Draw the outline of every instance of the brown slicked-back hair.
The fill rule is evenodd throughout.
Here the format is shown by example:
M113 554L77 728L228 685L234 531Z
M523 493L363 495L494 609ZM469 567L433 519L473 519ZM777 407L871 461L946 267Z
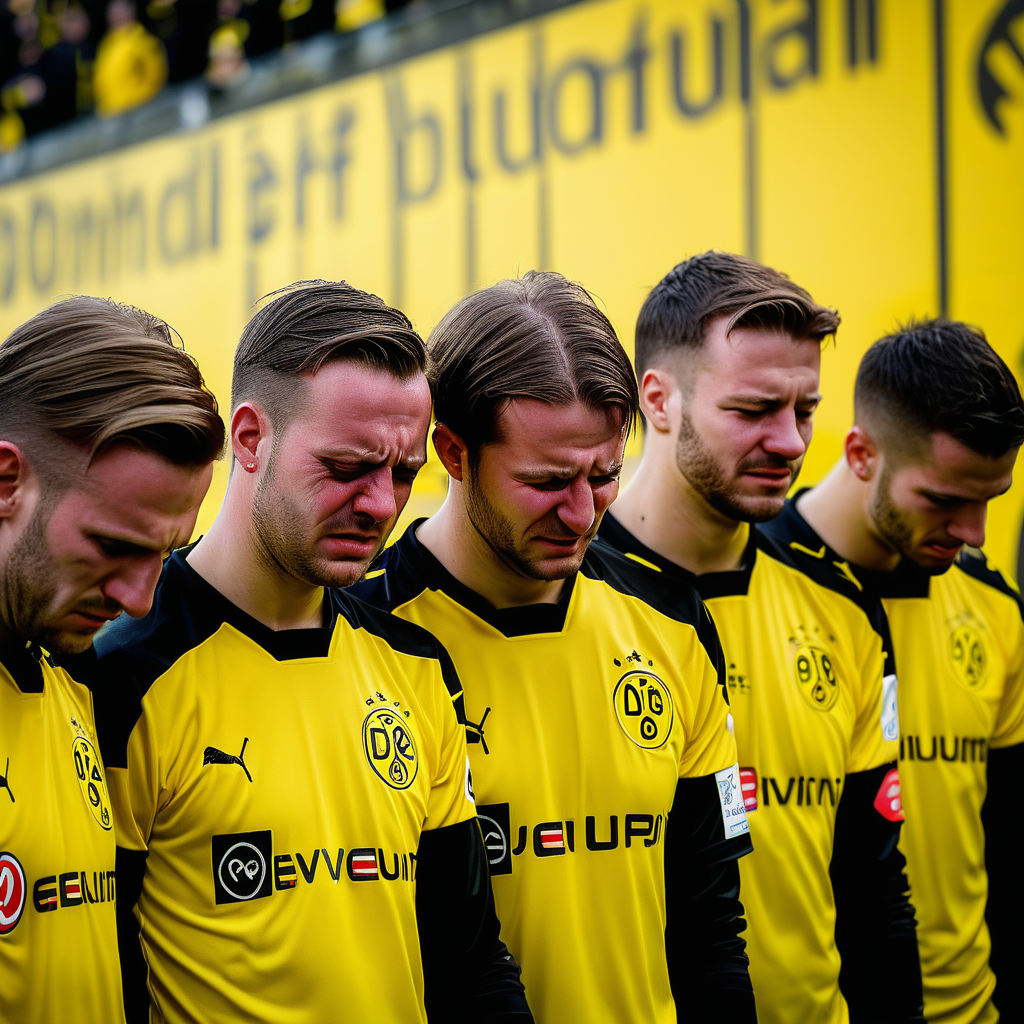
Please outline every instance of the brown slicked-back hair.
M639 410L638 392L630 364L611 324L583 287L554 272L529 271L520 279L505 280L465 297L442 318L428 339L428 372L437 420L458 434L474 452L496 439L498 415L507 400L527 398L561 406L579 400L594 407L613 405L622 407L627 434L634 427Z
M305 386L304 376L315 374L326 362L348 360L405 379L426 368L426 352L423 341L403 312L387 305L378 297L341 281L310 280L297 282L270 294L271 301L258 310L244 329L235 352L232 386L232 408L245 401L254 401L280 431L299 406Z
M712 250L690 258L674 267L649 294L638 316L635 339L635 364L638 378L667 355L686 349L696 352L703 347L709 322L721 316L729 316L726 333L740 327L784 332L795 338L822 340L836 332L841 319L835 310L817 304L808 293L782 273L741 255Z
M90 460L116 443L129 442L181 466L203 466L221 456L226 434L215 396L208 390L196 361L177 344L167 323L145 311L104 298L77 296L53 304L14 330L0 347L0 437L26 447L37 471L50 483L60 481L62 460L50 452L54 441L68 443L85 452Z

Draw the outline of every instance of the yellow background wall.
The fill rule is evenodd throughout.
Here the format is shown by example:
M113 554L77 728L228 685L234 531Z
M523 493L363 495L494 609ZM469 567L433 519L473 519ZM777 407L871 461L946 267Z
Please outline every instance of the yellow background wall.
M813 482L836 460L851 415L852 377L863 349L901 319L943 312L981 325L1004 358L1020 373L1024 321L1024 10L1017 0L589 0L510 28L208 125L0 188L0 337L62 293L108 294L164 316L181 334L227 409L232 348L258 296L301 277L344 278L405 309L423 334L466 291L541 265L582 281L604 305L630 350L634 318L648 290L676 261L713 246L746 253L785 271L844 317L837 345L824 353L823 404L802 481ZM1015 573L1024 491L1021 483L992 506L988 549L994 563ZM429 513L444 492L436 461L417 485L410 514ZM199 526L213 519L227 475L222 466Z

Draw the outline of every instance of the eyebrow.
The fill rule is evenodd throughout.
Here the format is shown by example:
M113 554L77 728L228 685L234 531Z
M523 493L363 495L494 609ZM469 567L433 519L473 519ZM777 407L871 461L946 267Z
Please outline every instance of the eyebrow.
M516 471L515 476L523 482L540 481L554 479L570 480L575 478L579 473L563 468L557 468L553 468ZM611 476L621 471L624 462L620 459L606 469L595 467L596 472L587 475L600 476Z
M751 395L738 394L722 397L721 402L725 404L736 403L760 407L768 407L784 404L789 400L778 395ZM819 391L799 396L795 404L820 403L823 397Z
M316 458L326 464L343 465L347 468L358 467L374 468L386 464L388 460L387 456L378 451L348 449L340 450L335 450L316 453ZM421 453L408 453L397 460L396 465L418 469L427 462L425 451Z

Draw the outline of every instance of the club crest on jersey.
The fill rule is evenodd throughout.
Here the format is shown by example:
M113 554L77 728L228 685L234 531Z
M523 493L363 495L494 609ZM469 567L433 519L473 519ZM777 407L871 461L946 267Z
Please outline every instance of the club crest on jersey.
M613 693L613 703L618 722L628 737L636 744L645 749L658 749L667 742L674 720L674 706L670 692L662 680L650 670L654 665L648 659L646 668L639 667L627 672L618 680ZM627 663L641 665L644 659L634 651L626 659ZM616 665L621 667L621 662L615 658Z
M819 637L810 635L801 626L789 640L794 652L794 674L800 692L811 706L822 711L829 711L835 704L838 697L839 688L831 651ZM820 632L815 628L814 633Z
M17 858L9 852L0 852L0 937L14 930L21 918L26 902L26 884L24 872Z
M990 660L983 626L969 612L965 611L950 623L951 629L948 652L955 677L962 685L971 690L978 690L983 687L988 678Z
M387 701L383 694L377 692L375 696L380 702L365 718L362 729L364 750L369 764L378 777L393 789L403 790L409 788L415 779L418 771L418 745L412 730L408 710L403 711L398 701ZM377 703L367 698L367 704Z
M109 796L102 770L99 756L94 745L81 731L73 740L72 751L75 769L82 793L95 820L105 830L111 830L112 822Z

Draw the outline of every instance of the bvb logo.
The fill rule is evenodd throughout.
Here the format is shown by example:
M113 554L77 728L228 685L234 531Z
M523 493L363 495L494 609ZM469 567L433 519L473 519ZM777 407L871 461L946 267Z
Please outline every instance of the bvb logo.
M75 768L83 795L95 819L103 829L110 830L112 826L109 795L101 769L98 753L93 745L85 736L78 735L73 742L73 753Z
M834 705L838 695L837 680L830 655L826 649L816 644L804 644L797 648L795 660L795 672L800 691L811 705L819 710L828 711Z
M408 722L400 713L381 707L371 712L364 721L363 730L364 749L369 763L377 775L392 788L402 790L408 788L415 779L418 768L416 745Z
M978 689L986 681L988 669L988 656L985 644L977 628L971 623L963 623L955 627L950 637L949 651L955 674L959 681L970 689Z
M635 671L626 674L618 681L613 696L614 708L620 725L628 737L639 746L646 749L660 748L668 739L674 721L674 708L671 695L664 683L650 672Z

